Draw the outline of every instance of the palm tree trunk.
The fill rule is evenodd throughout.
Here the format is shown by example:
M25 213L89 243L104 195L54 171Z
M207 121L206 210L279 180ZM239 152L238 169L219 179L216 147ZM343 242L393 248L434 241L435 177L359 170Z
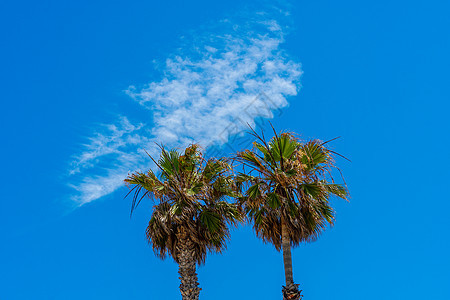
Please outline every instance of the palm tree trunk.
M282 249L284 265L285 274L286 286L282 288L283 296L283 300L297 300L302 298L301 292L298 288L298 284L294 284L293 276L293 272L291 250L290 239L287 227L285 222L282 218L281 226L282 232Z
M290 239L286 225L284 221L283 220L281 225L282 229L282 249L284 265L285 274L286 286L287 287L291 286L294 283L293 278L292 258L291 253Z
M195 251L193 242L191 240L187 235L184 230L181 230L177 247L179 252L178 262L179 266L179 278L181 282L180 286L180 290L183 300L198 300L200 291L196 270L196 264L194 252Z

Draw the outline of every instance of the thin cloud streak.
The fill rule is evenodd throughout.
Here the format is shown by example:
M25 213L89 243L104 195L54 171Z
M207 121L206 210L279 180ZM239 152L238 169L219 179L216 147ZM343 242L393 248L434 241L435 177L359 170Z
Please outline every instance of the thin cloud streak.
M117 124L106 125L102 133L96 133L84 147L84 151L73 159L70 175L76 181L71 185L78 193L72 198L79 205L93 201L113 192L122 185L128 172L150 167L149 160L143 151L144 147L152 155L159 153L155 142L171 147L184 147L195 141L204 147L222 145L227 142L230 134L237 134L246 129L246 123L253 124L258 117L273 118L273 111L288 106L287 97L297 95L300 86L299 79L302 73L300 64L292 60L280 47L284 40L283 28L274 20L262 20L268 15L260 15L261 19L241 25L229 20L222 21L218 29L221 34L208 34L196 35L195 40L197 47L185 48L176 55L170 56L165 62L162 74L163 79L151 82L142 87L130 86L125 92L148 111L153 120L152 124L129 121L132 117L119 116ZM224 129L229 128L231 123L233 128L224 135Z

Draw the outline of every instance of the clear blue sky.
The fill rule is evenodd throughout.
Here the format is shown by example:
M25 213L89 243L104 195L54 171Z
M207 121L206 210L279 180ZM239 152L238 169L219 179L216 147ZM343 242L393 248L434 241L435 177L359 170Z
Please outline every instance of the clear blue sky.
M351 203L336 200L337 222L314 243L300 246L293 251L294 277L304 291L305 299L421 299L450 300L450 256L448 183L450 178L450 128L448 118L450 107L450 3L446 1L301 1L281 4L283 13L266 5L238 1L43 1L5 0L0 3L0 82L2 88L0 120L1 156L0 233L0 300L179 299L177 266L169 259L162 261L156 258L146 242L144 234L151 203L144 203L129 220L130 199L123 199L127 189L116 184L122 172L145 165L138 149L157 140L179 146L190 137L207 143L216 137L218 128L234 117L245 96L252 87L276 98L272 122L277 128L295 131L305 138L329 139L342 136L331 145L353 161L338 160L351 192ZM241 227L234 231L227 251L222 255L211 255L198 271L203 299L281 299L280 289L283 282L282 255L255 238L249 227ZM266 69L253 72L243 67L261 62L261 54L272 62L271 73ZM206 64L221 56L227 64L217 70ZM227 118L210 123L218 106ZM205 102L199 109L195 104L200 94ZM226 76L234 90L222 84ZM176 130L173 140L166 130ZM260 27L263 20L276 21ZM179 118L187 125L177 126ZM281 77L282 82L268 80ZM195 121L182 119L189 115Z

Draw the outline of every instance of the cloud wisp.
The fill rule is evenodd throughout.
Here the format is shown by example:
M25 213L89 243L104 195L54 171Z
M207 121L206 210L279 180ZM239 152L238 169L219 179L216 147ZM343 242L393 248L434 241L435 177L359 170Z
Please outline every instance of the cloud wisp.
M165 60L161 80L151 82L140 87L130 86L125 92L150 114L153 123L131 122L134 116L119 116L116 124L105 125L102 130L98 130L85 146L83 151L73 159L70 174L73 188L78 192L73 198L79 206L92 201L113 192L123 184L123 180L129 171L151 167L143 149L154 155L158 152L155 142L168 146L181 148L195 142L206 148L210 146L219 146L228 142L229 137L246 129L247 123L252 125L257 118L273 118L273 111L288 106L287 97L297 95L299 88L299 79L302 73L299 63L292 60L280 47L284 40L283 29L276 20L268 20L266 15L260 19L240 25L229 20L223 20L218 27L220 33L203 33L195 37L195 47L189 45Z

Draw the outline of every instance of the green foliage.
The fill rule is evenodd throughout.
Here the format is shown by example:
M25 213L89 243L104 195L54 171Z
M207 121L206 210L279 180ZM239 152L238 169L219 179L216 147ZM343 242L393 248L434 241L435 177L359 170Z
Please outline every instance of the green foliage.
M155 203L146 232L147 238L157 256L164 258L169 254L177 263L179 255L177 245L180 241L181 233L195 244L195 259L198 264L203 263L208 252L220 252L224 250L230 233L229 226L235 226L243 217L235 204L227 202L225 198L234 196L233 188L234 183L231 172L231 167L225 159L204 159L198 145L191 145L182 153L172 150L168 151L161 147L161 156L157 162L150 156L160 171L160 175L156 176L150 169L147 173L136 172L128 175L124 182L131 187L130 193L133 193L131 213L136 209L142 199L147 196L153 199Z
M332 225L334 221L334 211L329 202L331 195L347 199L348 193L344 185L336 184L331 176L332 171L335 167L331 151L325 147L325 143L315 140L308 141L304 143L292 134L286 132L278 134L274 131L274 137L267 142L264 135L259 135L253 130L252 135L257 139L253 148L238 152L236 158L245 168L248 172L238 174L235 178L239 204L252 223L257 235L265 241L273 244L277 250L281 250L281 229L282 223L286 225L292 245L297 245L301 242L315 240L328 225Z

